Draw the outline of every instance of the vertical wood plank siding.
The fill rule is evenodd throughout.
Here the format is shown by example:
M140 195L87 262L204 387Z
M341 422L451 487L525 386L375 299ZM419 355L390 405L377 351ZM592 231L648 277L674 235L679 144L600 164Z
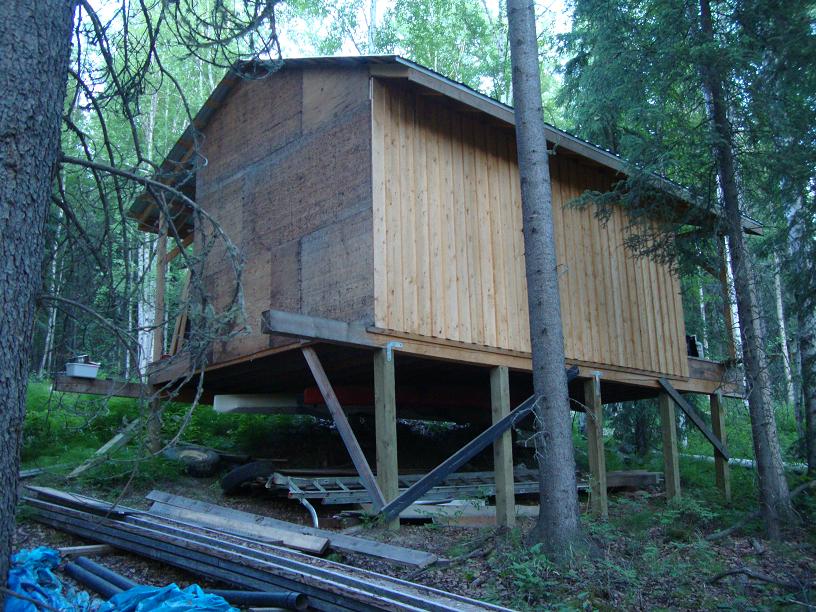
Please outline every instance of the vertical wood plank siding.
M438 97L425 97L408 88L373 80L374 263L375 325L381 328L519 351L530 351L519 182L514 140L508 131L488 125L478 115L461 113L442 105ZM587 189L606 189L612 176L573 158L558 154L552 158L553 206L566 354L569 359L627 367L678 376L689 376L679 281L665 266L634 257L623 248L627 218L618 210L604 227L590 208L576 209L564 205Z

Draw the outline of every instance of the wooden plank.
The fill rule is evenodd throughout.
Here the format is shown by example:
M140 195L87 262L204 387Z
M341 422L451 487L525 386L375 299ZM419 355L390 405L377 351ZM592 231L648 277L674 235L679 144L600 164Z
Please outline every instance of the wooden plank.
M725 447L721 441L707 426L695 408L689 404L665 378L660 378L659 382L661 386L672 399L683 411L700 431L701 431L713 446L716 452L727 461L729 456Z
M427 154L428 130L424 112L424 102L416 99L413 117L413 157L414 161L413 174L416 189L414 201L415 239L414 265L416 270L415 282L417 311L417 331L424 336L432 336L431 297L431 265L429 237L429 223L430 213L428 205L428 195Z
M66 477L68 479L76 478L87 471L103 463L108 460L111 453L126 445L140 430L141 420L137 418L127 425L112 438L100 448L88 459L69 473Z
M82 545L57 548L62 558L79 556L86 557L98 556L108 554L115 552L115 548L105 544L97 544L95 545Z
M396 412L394 359L388 360L386 350L381 349L374 352L374 391L375 413L377 481L386 502L395 499L399 494L399 481ZM394 519L387 525L391 529L399 529L399 519Z
M452 203L453 209L453 229L456 251L456 270L455 279L457 295L458 317L460 325L456 339L466 342L472 342L472 318L470 308L470 297L471 293L469 269L470 265L468 254L468 242L470 238L467 231L467 221L466 214L462 126L462 114L451 112L450 117L450 139L452 159L452 175L453 197Z
M416 250L416 184L414 170L414 153L413 142L415 138L414 127L414 98L408 93L402 93L400 101L399 129L400 141L400 209L399 242L401 246L403 301L403 329L414 331L418 331L418 313L419 309L417 289L418 265Z
M443 226L443 242L445 249L442 261L444 272L445 304L445 332L444 337L461 341L459 316L460 310L459 302L460 296L458 291L457 276L459 263L457 257L455 224L456 224L455 196L453 181L453 153L451 140L450 111L440 108L437 112L437 124L440 128L439 146L440 158L440 198L444 213Z
M532 412L535 401L535 396L531 396L506 416L489 427L410 487L397 498L380 509L380 515L387 520L397 516L405 509L435 486L441 483L449 475L455 471L492 443L501 435L526 417ZM577 367L567 371L568 382L578 376Z
M155 490L145 496L150 500L164 505L190 509L209 514L218 515L231 520L266 526L329 539L330 548L338 551L362 554L396 564L417 567L425 567L437 561L437 556L426 552L321 529L305 525L298 525L273 518L250 513Z
M497 347L495 296L495 282L493 268L493 261L492 226L495 213L490 207L489 178L486 173L487 163L486 138L485 129L474 129L472 143L475 159L475 220L478 236L478 244L477 255L479 259L480 273L480 286L477 294L481 300L481 313L483 329L484 344L493 347Z
M659 403L663 445L664 473L666 495L667 499L679 499L681 495L680 486L679 463L677 440L675 411L673 401L667 393L661 392L659 396Z
M305 347L301 350L320 390L325 402L331 413L335 424L364 486L371 496L374 507L378 510L386 505L381 491L338 400L315 351L310 347Z
M317 340L344 345L374 347L381 346L371 340L364 325L360 323L348 323L341 321L276 310L267 310L262 313L262 333L296 338Z
M481 279L482 269L480 252L481 246L480 226L483 222L478 213L479 209L477 186L477 177L476 154L474 142L474 136L481 127L464 118L462 125L463 177L463 205L465 222L466 250L468 264L467 269L469 308L471 320L471 342L484 345L486 341L486 337L481 295L482 283Z
M488 136L487 169L486 173L489 181L493 262L493 275L495 286L495 308L497 344L500 348L511 349L517 348L512 345L512 339L509 333L509 322L508 318L509 306L508 287L509 279L505 275L507 252L507 218L508 212L505 207L503 187L500 178L500 159L498 158L495 134L491 131Z
M718 437L721 442L725 448L727 443L725 420L725 409L723 403L723 399L721 394L717 393L709 396L713 431L714 435ZM715 452L715 470L716 484L721 491L726 502L731 502L731 493L730 470L728 460L724 458L719 454Z
M591 505L593 513L605 519L608 517L607 477L606 470L603 431L603 409L600 385L600 376L596 375L584 382L584 399L586 419L586 431L588 450L590 474Z
M388 287L387 269L388 261L388 246L386 236L386 179L385 158L387 149L385 141L388 118L387 109L387 92L378 80L372 79L372 192L373 222L373 239L374 251L373 255L374 277L374 319L377 325L383 325L387 319Z
M53 386L54 391L64 392L119 397L137 398L148 397L153 393L152 387L148 385L123 381L81 378L59 374L54 377Z
M204 512L167 505L160 502L154 502L154 506L150 513L176 519L193 524L230 533L265 543L279 545L316 555L323 555L329 547L330 541L328 537L303 534L271 526L260 525L241 521L237 521L219 514Z
M136 511L125 507L117 506L79 494L47 487L27 485L26 490L33 492L37 498L50 500L71 508L80 509L87 512L115 517L121 517L131 514Z
M429 251L426 265L430 266L430 285L432 330L431 335L437 337L445 337L447 333L445 275L445 216L441 188L441 177L440 170L441 162L439 142L442 128L439 124L435 106L428 106L426 120L429 128L426 133L427 142L426 171L428 183L429 231Z
M496 526L504 528L513 528L515 524L515 488L513 470L512 435L511 431L506 431L493 442L493 451L496 494ZM509 371L507 367L497 367L490 370L491 403L492 423L498 423L510 413L511 408L509 382Z
M389 118L386 144L388 165L386 177L386 230L388 250L387 254L388 268L388 313L387 320L389 328L404 329L403 308L403 267L401 245L401 210L403 203L401 199L401 186L400 113L400 98L397 92L389 90L388 102Z

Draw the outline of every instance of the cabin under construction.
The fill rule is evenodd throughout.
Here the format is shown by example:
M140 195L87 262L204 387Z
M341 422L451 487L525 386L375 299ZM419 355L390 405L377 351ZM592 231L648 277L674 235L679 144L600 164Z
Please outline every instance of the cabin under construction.
M178 187L215 219L243 254L243 287L249 333L213 343L209 350L203 382L205 398L225 410L262 410L309 414L330 411L364 483L382 508L398 498L396 418L416 418L499 424L532 393L531 364L520 190L512 108L397 56L286 60L281 66L245 63L223 79L163 164L164 180ZM689 356L679 280L669 267L625 250L628 220L619 209L603 224L591 209L566 206L586 190L608 191L626 170L621 158L552 127L548 135L562 320L573 410L586 410L594 510L606 512L602 403L660 396L667 494L680 495L674 408L693 411L681 394L705 394L711 398L712 432L696 413L688 415L710 439L716 451L717 480L728 495L728 471L720 396L740 394L736 377L723 364ZM493 444L500 522L512 516L512 458L509 425L495 428L484 444ZM149 380L154 386L182 379L195 367L181 348L189 327L179 319L167 359L158 352ZM200 281L214 309L225 308L232 298L224 250L207 252ZM351 412L374 413L377 433L376 469L370 468L345 420ZM143 195L130 210L145 231L166 232L169 225L155 201ZM189 210L179 201L171 202L173 233L195 249L197 230ZM160 240L160 279L169 257L164 236ZM160 325L155 346L166 345Z

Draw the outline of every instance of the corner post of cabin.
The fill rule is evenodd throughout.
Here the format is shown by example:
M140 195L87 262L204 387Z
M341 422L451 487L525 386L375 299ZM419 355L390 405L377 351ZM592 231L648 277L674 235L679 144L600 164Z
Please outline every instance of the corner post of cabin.
M722 396L719 392L709 396L713 432L722 442L723 446L727 448L725 421L725 413ZM715 451L715 471L716 483L727 502L731 502L730 468L727 460Z
M676 420L674 403L668 393L660 391L659 398L660 417L662 432L664 467L664 477L667 500L679 499L681 494L680 488L679 459L677 440Z
M152 362L158 362L164 353L165 331L165 296L167 253L167 224L164 214L160 212L159 217L158 237L156 249L156 280L155 313L153 336L153 347ZM148 445L151 452L156 453L162 449L161 438L161 407L159 397L154 397L150 402L150 406L147 424Z
M584 401L586 413L586 432L590 473L591 507L593 513L605 519L608 515L607 479L605 460L603 432L603 410L599 372L593 372L592 378L584 382Z
M377 481L386 502L390 502L399 495L399 479L398 468L394 357L393 352L387 349L377 349L374 353L374 385ZM389 522L388 527L392 529L399 529L399 517Z
M511 528L515 526L515 487L513 465L512 442L512 432L508 430L494 441L493 446L496 511L496 523L499 528ZM509 369L505 366L491 367L490 374L491 406L492 421L494 424L509 414L511 410L511 404L509 386Z

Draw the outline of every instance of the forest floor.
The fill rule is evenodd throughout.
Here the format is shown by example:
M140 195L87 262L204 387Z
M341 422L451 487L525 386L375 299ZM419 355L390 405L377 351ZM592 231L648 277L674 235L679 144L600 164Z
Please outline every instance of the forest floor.
M582 522L589 549L561 565L550 562L529 539L533 519L520 519L518 527L507 534L488 528L461 528L434 524L404 525L397 533L367 525L357 535L432 552L455 561L450 565L431 568L421 574L361 557L333 553L330 558L520 610L563 609L737 609L812 608L816 603L816 502L810 493L796 499L802 523L790 527L783 542L765 541L758 521L749 521L730 536L711 542L706 537L741 520L757 506L753 471L733 467L734 501L725 504L713 483L713 465L684 459L681 465L683 499L667 504L661 488L612 494L607 522L590 517L582 506ZM124 491L121 504L146 508L145 494L154 488L293 522L308 524L307 512L296 502L263 494L226 497L221 492L217 476L203 479L184 475L177 464L160 458L137 462L127 453L83 479L66 484L63 474L89 448L94 448L122 421L116 407L95 412L95 424L109 423L96 437L88 427L82 437L71 424L64 440L82 439L83 451L59 438L71 419L58 420L59 411L78 415L77 404L50 406L47 443L42 421L44 407L31 404L27 435L30 444L24 452L25 467L51 466L33 483L67 489L113 501ZM336 447L324 456L297 456L285 441L307 437L311 444L299 446L334 448L336 435L320 421L283 419L261 427L254 417L238 424L233 416L228 429L215 431L212 423L222 418L209 414L190 428L190 442L214 444L239 435L251 441L253 436L289 459L290 467L337 465ZM161 585L173 580L181 586L201 582L199 577L130 555L117 553L103 557L104 563L142 583ZM25 507L20 508L15 549L39 545L60 546L83 543L75 538L33 522ZM401 450L414 455L417 443L427 450L443 438L451 438L451 449L459 446L462 430L433 427L400 432ZM607 457L609 469L659 469L659 458L648 457L635 464L612 450ZM582 437L576 433L577 462L582 465ZM357 428L365 450L366 424ZM333 512L322 507L321 520L328 519ZM473 469L485 468L478 460Z

